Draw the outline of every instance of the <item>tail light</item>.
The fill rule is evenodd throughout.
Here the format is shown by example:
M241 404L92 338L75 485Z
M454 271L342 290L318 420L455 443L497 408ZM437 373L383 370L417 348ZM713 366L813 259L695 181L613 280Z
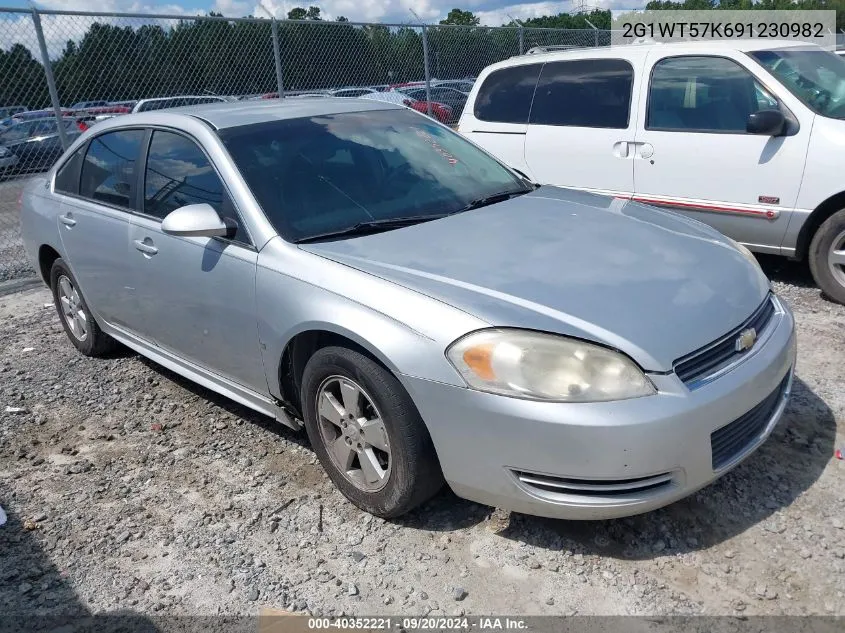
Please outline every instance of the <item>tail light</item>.
M78 121L77 124L78 127L81 132L85 132L88 128L88 127L85 122L81 121Z

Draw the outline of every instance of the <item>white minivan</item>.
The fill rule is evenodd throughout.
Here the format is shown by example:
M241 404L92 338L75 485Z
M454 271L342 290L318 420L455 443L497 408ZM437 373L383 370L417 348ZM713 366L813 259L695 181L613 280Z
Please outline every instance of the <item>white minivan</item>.
M543 52L516 57L485 68L474 85L458 125L460 132L535 181L637 200L680 212L707 223L756 252L778 254L797 259L808 257L814 278L828 296L845 304L845 59L811 44L758 40L653 44Z

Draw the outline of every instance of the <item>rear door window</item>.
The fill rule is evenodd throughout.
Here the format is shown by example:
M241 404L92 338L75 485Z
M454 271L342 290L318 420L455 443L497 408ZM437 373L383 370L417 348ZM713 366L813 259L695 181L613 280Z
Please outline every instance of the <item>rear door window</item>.
M73 153L69 159L59 169L56 175L54 186L55 191L63 193L76 195L78 192L79 184L80 170L87 148L83 146Z
M133 207L134 184L136 180L135 166L145 133L142 129L133 129L110 132L100 135L91 140L82 166L79 194L83 197L111 205L127 208Z
M628 128L634 72L630 63L620 59L585 59L546 63L542 69L533 102L530 118L531 124L577 127L623 129Z
M502 69L492 72L484 81L477 94L474 106L474 116L481 121L492 122L526 124L528 120L534 93L542 64L526 64Z

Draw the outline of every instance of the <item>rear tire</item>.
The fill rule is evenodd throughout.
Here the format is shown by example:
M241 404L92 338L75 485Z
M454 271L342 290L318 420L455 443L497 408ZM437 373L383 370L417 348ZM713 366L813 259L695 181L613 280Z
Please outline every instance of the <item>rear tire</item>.
M332 481L351 502L363 510L380 517L389 518L402 515L430 498L442 487L443 478L430 436L411 398L393 374L367 356L344 347L328 347L318 350L309 360L303 372L301 395L306 430L315 453Z
M85 356L94 357L101 356L113 350L117 345L116 341L100 329L86 303L76 280L66 264L61 258L57 258L53 263L50 274L50 283L56 308L63 327L72 344Z
M808 260L812 274L817 284L827 296L838 303L845 304L845 208L831 215L817 230L810 244Z

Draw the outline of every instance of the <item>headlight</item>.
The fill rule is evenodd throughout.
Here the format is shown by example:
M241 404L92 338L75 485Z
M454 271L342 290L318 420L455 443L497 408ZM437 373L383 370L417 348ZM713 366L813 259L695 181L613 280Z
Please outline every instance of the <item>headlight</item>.
M637 365L624 355L600 346L561 336L514 329L490 329L471 333L453 343L447 350L447 357L471 387L477 390L526 399L567 402L592 402L618 400L646 396L655 393L654 387Z

